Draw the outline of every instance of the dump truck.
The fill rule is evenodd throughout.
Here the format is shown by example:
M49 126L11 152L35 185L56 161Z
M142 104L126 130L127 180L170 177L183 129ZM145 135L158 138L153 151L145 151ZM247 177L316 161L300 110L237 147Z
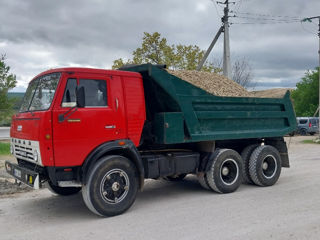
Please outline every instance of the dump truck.
M125 212L134 202L138 191L143 189L145 179L166 179L172 181L182 180L187 174L197 175L201 187L219 193L232 193L244 182L262 186L270 186L276 183L280 175L282 167L289 167L288 151L283 136L296 129L296 120L289 92L282 98L221 97L213 95L167 72L163 66L146 65L128 66L118 70L111 70L80 68L68 68L52 69L36 76L29 84L19 112L13 116L11 128L11 153L17 158L17 163L6 161L6 171L19 181L35 189L47 187L53 192L60 195L69 195L81 192L86 206L94 213L101 216L113 216Z

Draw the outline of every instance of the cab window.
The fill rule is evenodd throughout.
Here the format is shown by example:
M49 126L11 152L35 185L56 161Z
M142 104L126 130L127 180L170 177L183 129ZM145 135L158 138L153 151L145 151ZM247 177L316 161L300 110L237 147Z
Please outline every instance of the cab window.
M106 81L104 80L83 79L82 79L80 79L79 82L79 87L84 87L85 91L85 106L88 107L100 107L107 106L107 88Z
M62 103L62 107L75 107L76 105L76 98L77 80L73 78L72 79L68 79Z

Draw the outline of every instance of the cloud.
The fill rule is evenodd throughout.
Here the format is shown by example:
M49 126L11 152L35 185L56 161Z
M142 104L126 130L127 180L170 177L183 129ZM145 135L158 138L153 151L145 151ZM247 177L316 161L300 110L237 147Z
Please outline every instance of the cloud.
M45 1L39 0L29 1L9 0L0 0L0 53L7 53L7 62L11 67L13 73L17 75L18 85L25 87L30 79L38 73L50 68L76 65L81 66L94 66L100 68L110 68L114 59L121 58L130 58L131 52L139 46L144 32L159 32L167 39L170 44L197 44L204 50L208 47L221 24L220 17L217 13L222 14L222 8L218 5L216 11L214 3L208 0L177 0L173 1L165 0L159 1L135 0L112 0L108 1L96 0ZM239 12L238 16L252 17L256 19L240 18L234 17L229 20L234 24L230 26L231 57L236 58L246 57L252 65L255 78L259 83L263 81L273 83L272 79L278 79L284 83L294 85L302 76L307 69L312 69L318 65L318 57L317 53L318 41L316 34L313 35L303 29L300 23L272 24L235 24L246 22L264 22L260 19L282 16L303 18L309 16L317 15L320 8L320 2L316 0L310 0L307 4L301 0L241 1L241 5L231 5L232 10ZM220 38L209 59L222 57L222 38ZM317 32L317 26L312 23L304 23L303 27L310 31Z

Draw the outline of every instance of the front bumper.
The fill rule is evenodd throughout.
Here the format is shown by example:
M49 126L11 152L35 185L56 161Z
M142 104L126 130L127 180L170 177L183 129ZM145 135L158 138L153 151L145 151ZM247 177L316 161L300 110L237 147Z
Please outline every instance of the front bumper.
M20 166L16 164L6 161L5 164L5 166L7 173L14 177L14 178L30 187L31 187L35 189L39 189L40 187L40 180L39 173L36 172Z

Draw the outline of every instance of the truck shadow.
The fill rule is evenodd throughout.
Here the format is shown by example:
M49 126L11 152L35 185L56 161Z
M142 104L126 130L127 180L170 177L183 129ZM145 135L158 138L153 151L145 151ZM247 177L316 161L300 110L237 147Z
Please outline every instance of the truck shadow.
M73 220L76 219L80 222L86 219L100 219L88 210L82 198L82 194L80 193L70 196L59 196L50 194L43 189L45 196L29 199L16 206L17 210L25 215L31 215L27 217L42 219L50 219L61 218ZM138 192L136 201L133 206L135 210L133 211L138 211L142 207L144 208L159 202L167 201L169 205L170 202L178 199L179 198L186 198L198 195L202 195L215 194L202 188L194 176L190 176L183 180L178 182L171 182L164 180L146 180L143 192ZM219 193L214 195L219 196Z

